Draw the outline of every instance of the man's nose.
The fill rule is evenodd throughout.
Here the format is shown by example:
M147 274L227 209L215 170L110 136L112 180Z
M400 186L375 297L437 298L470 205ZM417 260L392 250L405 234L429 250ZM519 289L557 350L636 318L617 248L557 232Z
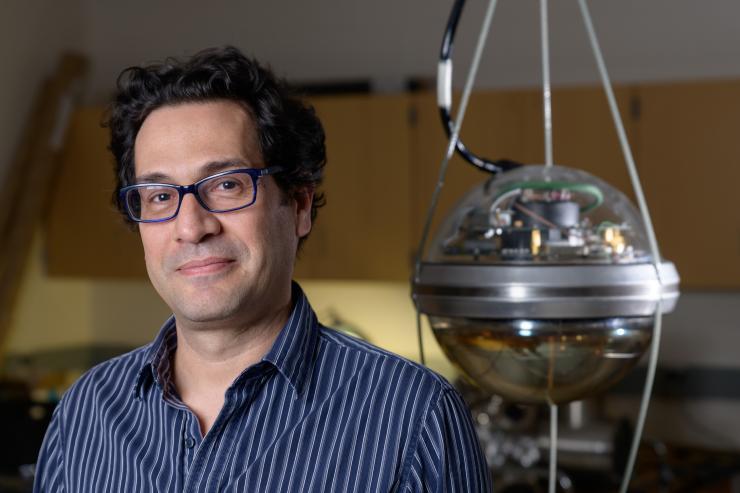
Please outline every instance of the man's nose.
M208 211L202 207L193 194L186 194L183 198L178 214L175 218L177 239L179 241L191 243L199 243L209 236L218 234L221 229L221 224L215 214Z

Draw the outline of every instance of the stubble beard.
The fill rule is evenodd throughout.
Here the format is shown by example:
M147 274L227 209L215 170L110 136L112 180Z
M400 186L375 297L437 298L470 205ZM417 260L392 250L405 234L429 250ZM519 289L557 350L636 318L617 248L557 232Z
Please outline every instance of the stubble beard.
M188 256L181 254L171 257L163 263L155 275L147 262L147 269L153 286L163 300L170 308L178 321L205 328L218 323L237 318L248 303L250 286L254 282L249 282L244 268L251 257L249 250L244 246L240 249L222 248L209 251L208 255L227 257L233 259L233 263L226 272L198 277L187 277L177 271L177 266L187 261ZM234 256L234 250L240 250L238 254Z

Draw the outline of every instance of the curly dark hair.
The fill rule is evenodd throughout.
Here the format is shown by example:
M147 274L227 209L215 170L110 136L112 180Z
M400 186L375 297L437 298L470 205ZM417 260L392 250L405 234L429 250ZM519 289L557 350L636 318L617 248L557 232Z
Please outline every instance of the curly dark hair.
M152 111L162 106L213 100L230 100L238 102L247 108L257 127L259 145L266 166L281 166L284 171L273 176L281 189L290 197L306 187L316 190L322 180L326 159L324 130L312 107L303 102L285 81L276 77L270 70L244 55L233 46L203 50L186 60L170 58L159 64L130 67L122 71L117 80L117 93L108 113L105 124L110 130L111 139L109 148L115 157L117 187L113 200L128 223L135 224L129 218L117 190L134 183L134 142L143 122ZM317 209L325 204L323 193L316 192L312 203L311 218L315 220Z

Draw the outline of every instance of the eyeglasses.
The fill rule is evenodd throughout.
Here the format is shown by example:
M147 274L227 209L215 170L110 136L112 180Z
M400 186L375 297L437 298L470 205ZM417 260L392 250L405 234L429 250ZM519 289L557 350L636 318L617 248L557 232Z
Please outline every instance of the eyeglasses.
M159 183L145 183L128 186L120 189L119 196L130 218L135 222L150 223L167 221L177 216L184 197L187 193L192 193L200 205L209 212L220 213L234 211L248 207L256 201L257 186L259 177L275 174L284 169L279 166L264 168L249 168L229 170L207 177L193 184L185 186Z

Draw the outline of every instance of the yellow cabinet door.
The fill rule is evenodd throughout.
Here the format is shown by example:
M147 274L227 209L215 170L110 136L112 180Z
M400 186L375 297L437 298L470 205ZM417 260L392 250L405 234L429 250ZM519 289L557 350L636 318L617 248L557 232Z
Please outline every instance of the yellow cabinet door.
M738 210L738 184L740 180L740 81L712 82L644 85L639 88L640 107L638 123L638 147L643 179L663 256L675 262L682 279L682 286L690 288L740 288L740 214Z
M325 179L322 189L325 193L327 206L319 210L316 223L298 258L295 277L302 278L391 280L407 280L410 274L410 244L414 236L410 229L409 124L409 98L405 95L349 95L314 98L312 101L325 128L328 163L325 170Z

